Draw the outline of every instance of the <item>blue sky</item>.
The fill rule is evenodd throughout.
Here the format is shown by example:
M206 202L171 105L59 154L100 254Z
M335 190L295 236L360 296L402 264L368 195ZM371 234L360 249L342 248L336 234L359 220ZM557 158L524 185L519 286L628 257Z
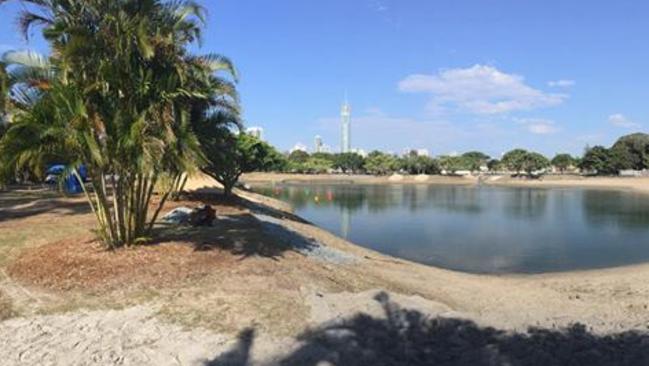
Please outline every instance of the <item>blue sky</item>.
M241 74L240 88L247 125L264 127L267 140L285 150L300 142L310 147L317 133L334 149L339 146L339 110L346 90L353 110L352 141L355 148L400 151L405 148L426 148L436 154L480 149L494 156L514 147L534 149L549 155L562 151L580 154L586 144L611 144L619 135L644 130L649 124L649 20L649 3L645 1L525 0L409 0L339 0L317 1L203 0L210 14L202 48L197 52L218 52L233 58ZM37 36L27 43L18 35L14 19L20 6L15 2L0 6L0 49L25 48L47 51Z

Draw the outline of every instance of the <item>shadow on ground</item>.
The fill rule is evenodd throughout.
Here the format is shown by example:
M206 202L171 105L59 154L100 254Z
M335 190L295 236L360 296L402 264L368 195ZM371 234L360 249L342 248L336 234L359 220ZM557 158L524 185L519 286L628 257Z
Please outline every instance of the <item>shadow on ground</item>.
M196 227L172 225L164 225L159 228L152 244L163 244L167 242L187 242L197 251L225 250L236 256L240 256L241 260L255 256L278 260L288 251L302 252L317 244L277 224L269 222L261 222L251 214L222 216L217 219L212 227Z
M63 215L86 214L91 212L88 204L84 199L72 200L58 192L47 189L36 189L32 190L22 190L0 191L0 222L14 220L47 213L55 213L59 215Z
M553 329L531 328L525 333L513 333L486 327L481 327L470 321L452 318L432 318L418 311L402 309L383 292L374 298L382 304L386 318L377 318L364 314L359 314L348 319L316 328L299 336L301 347L274 364L296 366L334 365L347 366L419 365L516 366L560 366L649 365L649 334L631 331L602 336L594 334L581 325L574 325L566 329ZM205 363L206 366L245 366L250 364L250 352L254 339L254 331L248 329L241 333L238 343L227 353Z

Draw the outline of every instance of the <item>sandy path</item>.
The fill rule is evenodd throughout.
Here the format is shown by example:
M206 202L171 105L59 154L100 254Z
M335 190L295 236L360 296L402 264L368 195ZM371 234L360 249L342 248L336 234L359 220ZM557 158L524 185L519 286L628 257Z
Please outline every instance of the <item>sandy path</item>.
M0 324L0 357L3 365L198 365L227 347L228 337L199 330L186 331L178 326L163 323L153 317L154 309L147 306L140 306L118 311L103 311L81 312L59 315L12 319Z

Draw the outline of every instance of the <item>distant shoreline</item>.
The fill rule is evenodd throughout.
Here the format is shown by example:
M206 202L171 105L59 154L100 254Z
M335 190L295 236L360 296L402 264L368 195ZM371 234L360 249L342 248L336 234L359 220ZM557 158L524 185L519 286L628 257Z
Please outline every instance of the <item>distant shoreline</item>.
M476 177L453 177L437 175L405 175L383 176L358 175L320 174L319 175L272 173L252 173L242 176L241 181L247 184L313 183L344 184L420 184L459 185L466 186L482 184L490 186L511 187L561 188L613 189L618 190L630 190L649 194L649 177L586 177L574 175L553 175L545 176L540 179L522 179L505 176L490 176L480 179Z

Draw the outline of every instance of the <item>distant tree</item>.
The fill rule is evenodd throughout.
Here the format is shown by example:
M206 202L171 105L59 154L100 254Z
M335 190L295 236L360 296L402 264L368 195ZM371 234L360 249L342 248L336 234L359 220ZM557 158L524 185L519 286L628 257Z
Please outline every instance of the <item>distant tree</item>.
M440 168L450 174L454 174L458 171L463 170L471 170L472 160L463 156L441 156L439 159Z
M311 156L308 160L301 165L300 170L301 172L311 174L319 174L328 173L333 167L333 162L325 158L315 156Z
M472 151L464 154L462 156L467 164L467 168L472 171L479 171L482 166L486 165L490 158L490 156L478 151Z
M333 163L335 159L335 155L330 153L324 152L316 152L318 153L313 153L311 156L315 158L327 160Z
M546 157L539 153L535 152L528 152L523 158L523 170L528 174L526 175L531 175L544 169L548 168L550 165L550 161Z
M227 129L221 129L220 135L212 134L212 139L209 147L204 139L202 143L203 148L205 149L207 162L201 169L204 173L215 179L222 184L226 195L231 195L233 189L239 178L243 173L263 170L268 162L267 158L269 153L268 145L255 137L245 133L236 134Z
M309 157L309 155L307 152L300 150L294 150L289 154L288 159L290 163L299 163L297 164L305 163Z
M567 154L563 153L565 154L558 154L553 158L551 162L553 166L557 168L561 173L564 173L569 167L577 165L575 160L571 155Z
M616 170L621 170L630 169L637 170L641 170L649 168L649 135L642 133L636 133L624 136L623 136L616 141L614 145L610 149L610 156L612 160L612 164Z
M496 159L492 159L487 162L487 166L490 171L496 171L501 169L502 165L500 160Z
M287 170L289 165L287 157L276 149L276 148L266 142L262 142L262 145L266 151L264 159L263 165L260 169L261 171L272 172L283 172Z
M501 162L504 167L513 172L517 174L524 170L525 160L524 162L525 156L529 153L523 149L515 149L510 151L503 155Z
M401 158L398 163L401 169L405 171L410 174L437 174L440 170L439 165L437 160L431 157L423 155L419 155L414 151L402 157Z
M579 168L588 172L593 172L598 175L613 175L618 173L612 161L611 152L606 148L602 146L595 146L588 149L582 159L579 165Z
M379 151L372 151L368 156L365 161L365 168L368 173L376 175L385 175L398 170L399 166L399 161L395 156L388 154L383 153Z
M360 155L356 153L342 153L334 155L333 167L340 170L344 173L355 173L360 172L363 168L365 163L364 158Z
M508 169L516 174L523 172L530 175L545 168L549 167L550 162L546 157L539 153L531 152L521 149L515 149L505 154L502 159L502 164Z

